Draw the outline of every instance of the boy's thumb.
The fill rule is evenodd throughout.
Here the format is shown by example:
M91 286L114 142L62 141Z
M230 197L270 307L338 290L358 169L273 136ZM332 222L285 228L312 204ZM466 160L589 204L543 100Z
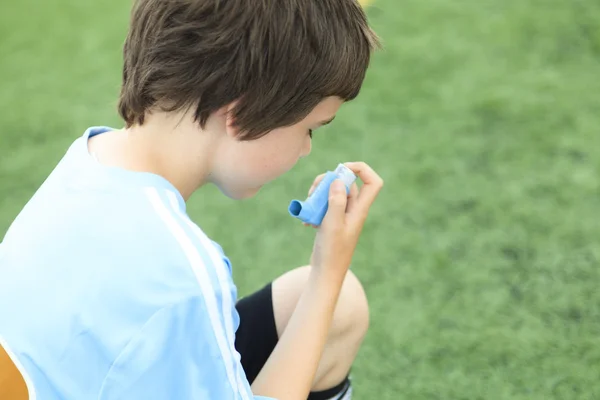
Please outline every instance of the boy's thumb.
M343 218L346 209L347 201L347 194L345 186L343 182L339 179L335 179L330 186L330 190L328 204L328 208L327 215L328 219L336 219Z

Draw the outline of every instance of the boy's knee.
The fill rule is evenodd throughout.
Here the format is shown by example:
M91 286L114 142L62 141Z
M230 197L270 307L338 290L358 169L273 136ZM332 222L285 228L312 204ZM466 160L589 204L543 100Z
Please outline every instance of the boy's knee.
M339 296L334 313L330 336L336 337L347 336L360 340L366 334L369 324L369 310L367 297L363 287L359 280L352 271L348 271ZM310 266L304 266L291 271L285 274L274 283L274 306L276 313L276 324L278 328L278 334L282 333L308 280L311 268Z

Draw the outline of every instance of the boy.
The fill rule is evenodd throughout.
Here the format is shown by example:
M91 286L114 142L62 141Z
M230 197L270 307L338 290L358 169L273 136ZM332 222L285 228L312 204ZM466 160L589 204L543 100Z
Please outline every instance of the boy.
M121 130L95 126L74 142L62 160L12 224L0 248L0 331L4 377L21 376L4 384L6 393L22 382L21 392L38 399L346 399L350 398L349 369L368 326L368 308L362 287L348 269L365 217L383 184L381 178L363 162L345 163L364 181L360 193L355 185L348 196L339 181L331 185L328 213L318 230L310 265L285 274L256 293L236 303L236 289L231 277L231 265L220 247L186 216L185 201L200 187L210 182L234 200L252 196L265 184L286 172L310 151L312 131L332 120L342 103L357 96L377 40L356 0L227 0L138 0L133 7L130 30L124 47L124 66L119 111L126 124Z

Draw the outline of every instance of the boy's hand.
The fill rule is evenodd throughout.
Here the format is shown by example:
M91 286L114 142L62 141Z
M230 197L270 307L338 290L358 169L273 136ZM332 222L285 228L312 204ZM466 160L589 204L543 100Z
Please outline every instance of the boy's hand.
M347 208L351 207L351 206L358 194L358 187L356 182L351 185L349 194L348 199ZM308 197L312 194L316 188L326 175L325 173L324 173L317 176L314 181L308 192ZM303 223L304 226L310 226L314 228L318 228L317 226L307 223Z
M361 232L370 209L383 185L383 180L373 169L363 162L349 162L343 164L353 171L363 183L360 192L357 185L353 184L348 196L341 180L335 180L330 187L328 210L321 225L318 229L311 259L311 265L321 272L332 272L343 279L349 266ZM309 192L310 194L323 177L321 174L315 181Z

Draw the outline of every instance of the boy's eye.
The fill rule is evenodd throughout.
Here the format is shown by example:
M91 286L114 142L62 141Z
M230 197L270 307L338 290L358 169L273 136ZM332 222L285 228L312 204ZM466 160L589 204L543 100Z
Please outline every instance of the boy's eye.
M311 139L313 136L313 130L311 129L309 129L309 135Z

